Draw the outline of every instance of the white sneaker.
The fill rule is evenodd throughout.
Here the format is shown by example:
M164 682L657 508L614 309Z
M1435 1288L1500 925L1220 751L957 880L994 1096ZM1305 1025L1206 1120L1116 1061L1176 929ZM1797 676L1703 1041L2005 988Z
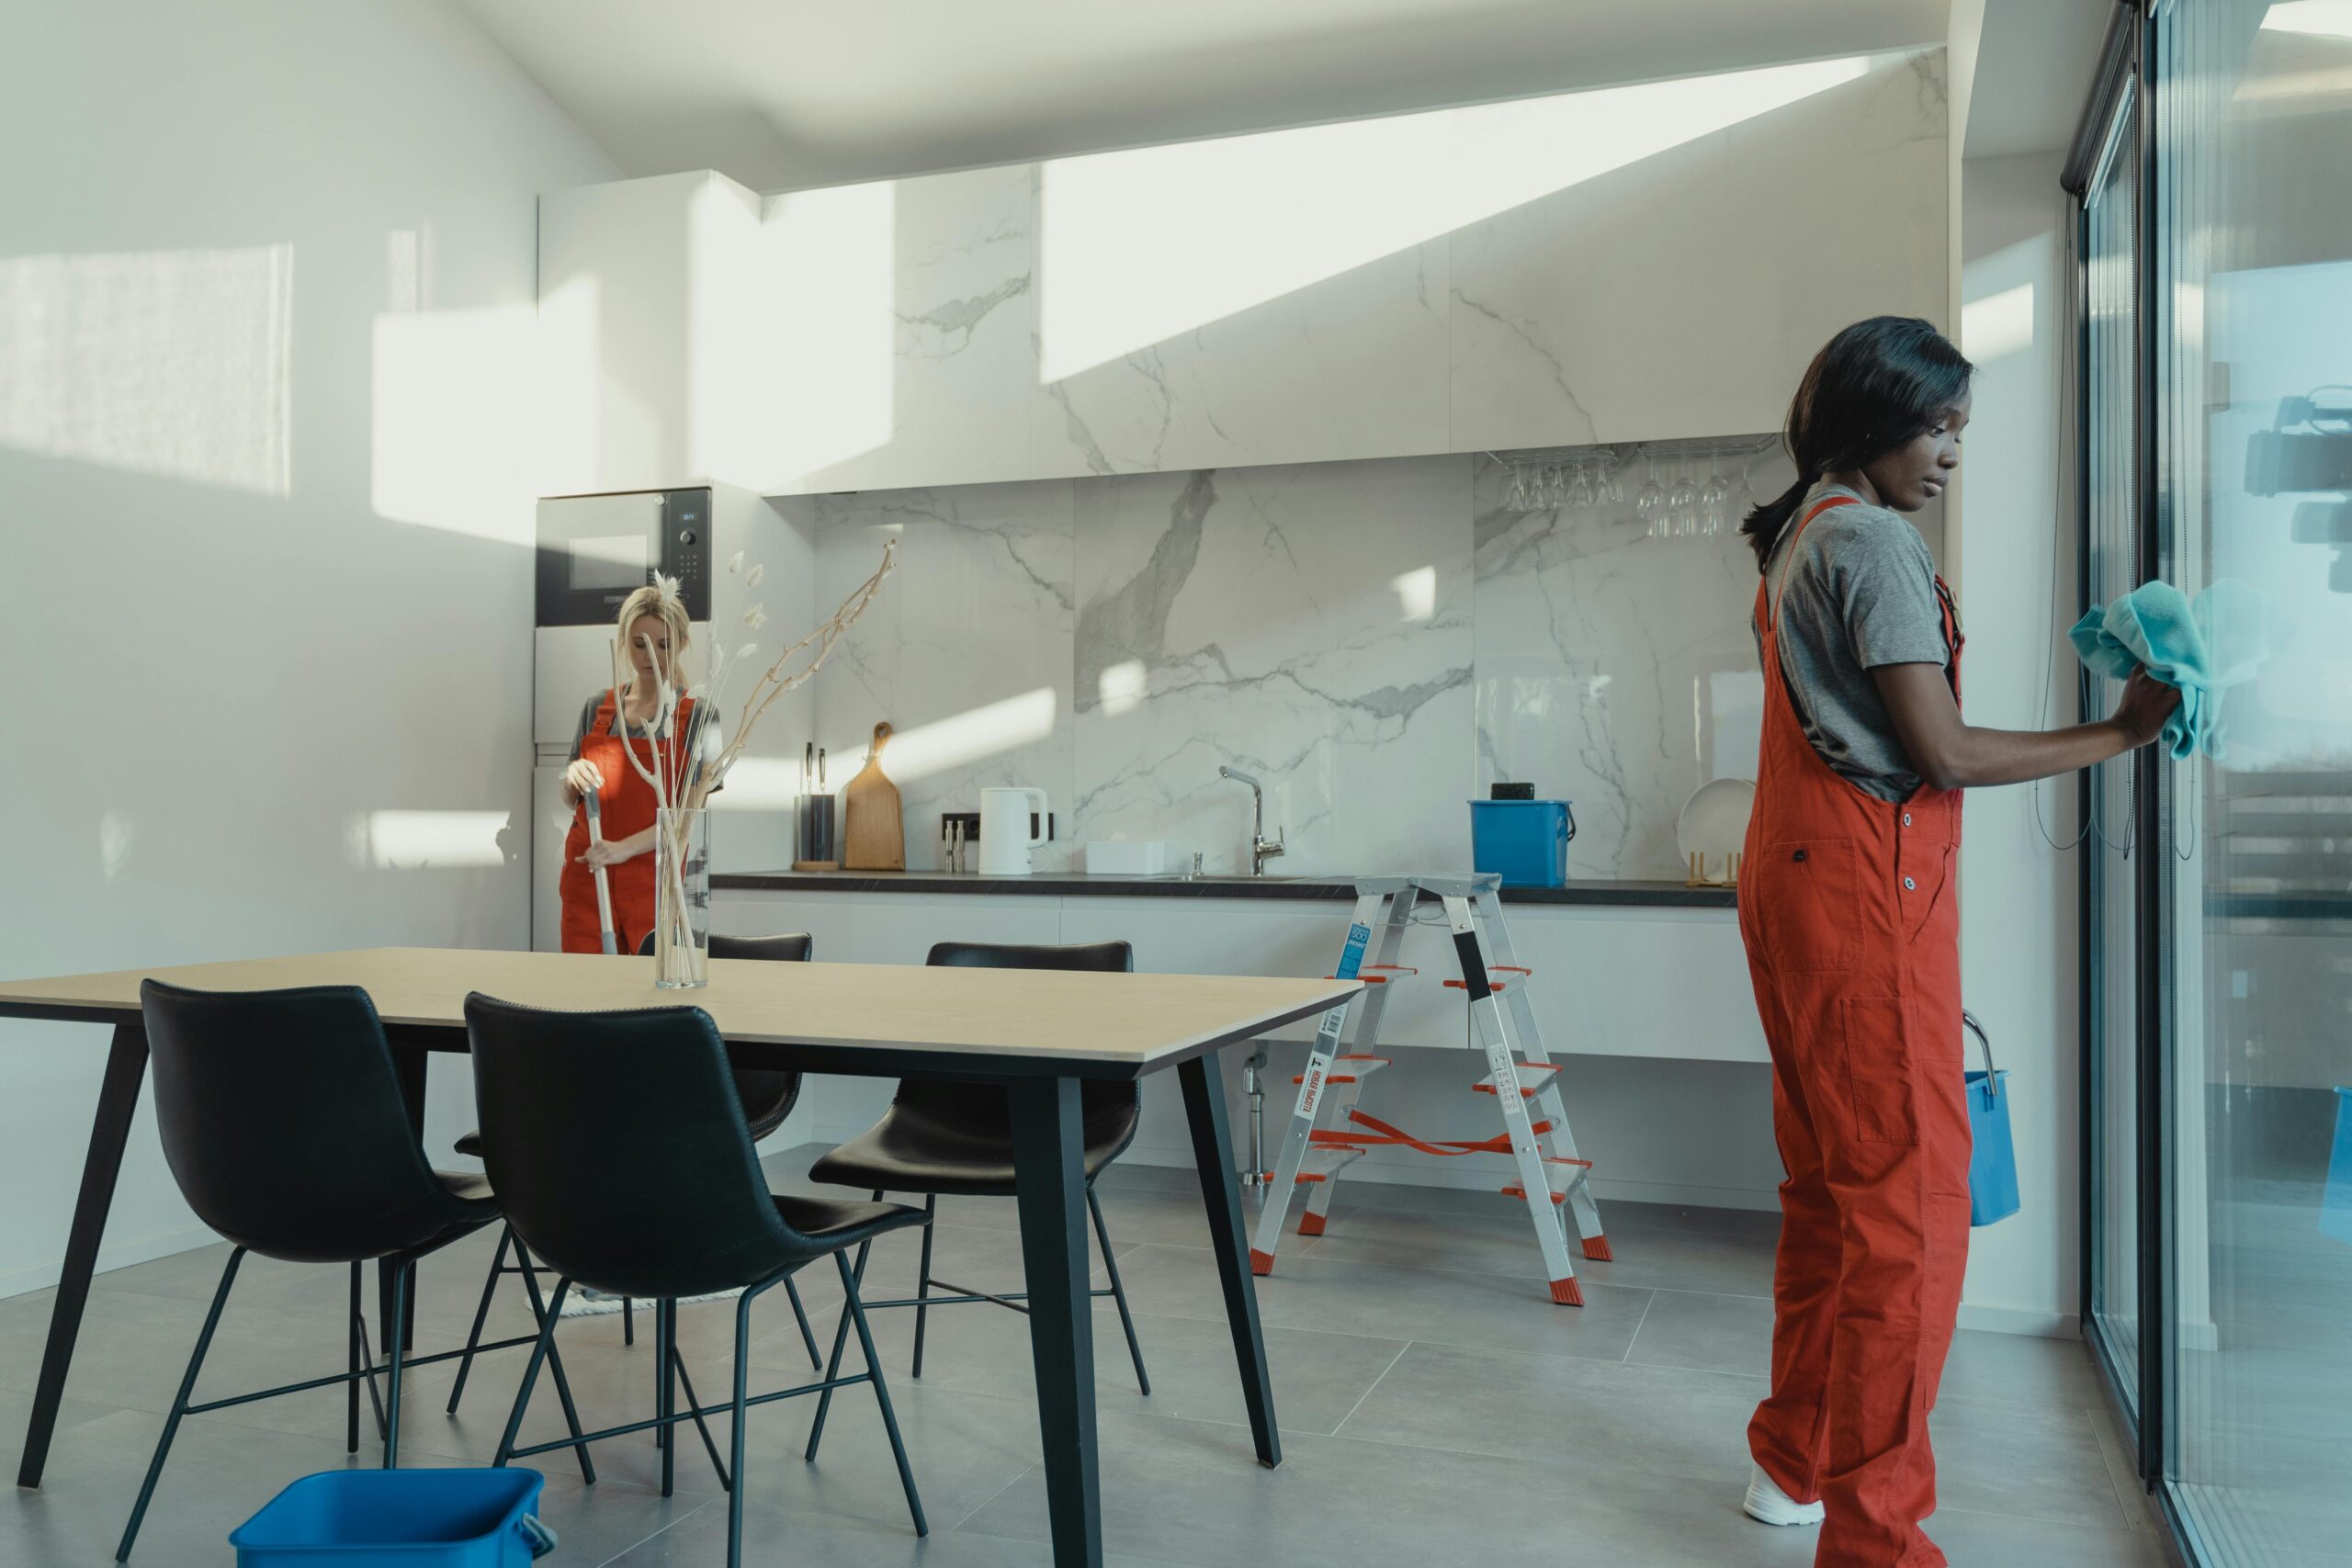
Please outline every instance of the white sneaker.
M1823 1503L1799 1504L1786 1495L1759 1465L1754 1465L1743 1506L1744 1512L1752 1518L1770 1526L1805 1526L1821 1524L1826 1515Z

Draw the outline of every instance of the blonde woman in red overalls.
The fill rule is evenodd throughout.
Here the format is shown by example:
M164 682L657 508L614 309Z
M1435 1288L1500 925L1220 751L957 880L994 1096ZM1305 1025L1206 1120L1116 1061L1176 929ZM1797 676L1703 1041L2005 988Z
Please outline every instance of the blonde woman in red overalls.
M1877 317L1844 329L1814 358L1792 400L1785 434L1799 480L1745 523L1762 571L1753 618L1766 692L1756 800L1739 880L1739 924L1773 1067L1775 1132L1783 1165L1770 1391L1748 1427L1753 1470L1745 1510L1767 1525L1822 1525L1815 1568L1928 1568L1947 1562L1919 1526L1936 1506L1928 1421L1956 1321L1969 1238L1969 1127L1964 1101L1957 908L1962 789L2068 773L2154 739L2178 694L2135 674L2110 719L2043 733L1971 727L1960 716L1960 616L1921 537L1906 521L1949 483L1970 413L1970 364L1925 321Z
M577 732L574 756L562 776L562 799L574 815L566 841L560 884L562 952L595 953L603 950L594 869L605 870L618 953L635 954L655 919L656 858L653 852L658 798L654 785L638 770L654 771L658 750L663 777L683 782L686 739L694 735L693 700L680 695L666 726L660 719L660 690L665 681L675 683L687 647L690 627L682 600L654 585L630 593L616 620L629 673L622 687L589 700ZM599 800L601 841L592 843L581 803L592 792ZM700 792L673 805L701 805ZM702 737L706 755L716 734Z

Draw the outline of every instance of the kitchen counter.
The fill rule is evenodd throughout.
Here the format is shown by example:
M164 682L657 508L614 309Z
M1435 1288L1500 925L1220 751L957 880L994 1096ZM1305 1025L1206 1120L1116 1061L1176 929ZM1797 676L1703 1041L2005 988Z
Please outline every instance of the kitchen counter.
M1306 876L1187 875L1176 874L1143 876L1057 873L1016 876L932 872L774 872L714 873L711 885L721 891L777 893L789 892L979 894L1056 897L1080 896L1347 901L1356 897L1352 879L1338 874ZM1576 881L1560 887L1505 887L1501 896L1506 904L1709 908L1732 908L1736 901L1733 888L1716 886L1690 887L1678 881L1595 879Z

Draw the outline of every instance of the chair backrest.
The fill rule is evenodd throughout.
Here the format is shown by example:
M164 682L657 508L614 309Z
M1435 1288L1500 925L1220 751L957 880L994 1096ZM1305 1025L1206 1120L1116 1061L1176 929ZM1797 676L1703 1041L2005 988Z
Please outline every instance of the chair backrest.
M803 1078L797 1070L736 1067L730 1068L752 1135L755 1142L778 1127L790 1112L799 1094ZM813 954L813 937L806 932L760 937L732 937L713 934L708 940L711 957L783 962L808 962ZM652 955L657 933L649 930L639 949L640 957Z
M587 1013L550 1011L503 1002L476 993L465 1003L486 1168L509 1222L530 1250L560 1273L610 1292L653 1298L707 1293L758 1282L791 1261L823 1250L788 1229L778 1215L752 1145L721 1041L707 1013L689 1006Z
M321 987L251 992L198 992L148 978L141 987L161 1142L180 1190L201 1220L220 1235L265 1255L303 1261L342 1261L378 1257L422 1244L447 1228L459 1207L430 1168L412 1122L381 1023L367 993L357 987Z
M928 965L1099 972L1133 972L1132 945L1125 940L1065 945L943 942L931 947L926 961ZM1009 1136L1009 1113L1001 1091L933 1079L910 1078L902 1080L894 1102L938 1123L964 1127L993 1140ZM1137 1083L1081 1081L1082 1117L1091 1131L1104 1121L1136 1115L1141 1093Z

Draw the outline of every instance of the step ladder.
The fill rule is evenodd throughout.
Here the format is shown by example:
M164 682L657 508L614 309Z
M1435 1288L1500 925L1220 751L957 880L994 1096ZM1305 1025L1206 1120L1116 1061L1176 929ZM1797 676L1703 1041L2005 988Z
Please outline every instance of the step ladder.
M1269 1274L1295 1190L1306 1192L1299 1235L1324 1235L1340 1171L1374 1146L1400 1146L1440 1156L1506 1151L1517 1161L1518 1179L1500 1190L1514 1200L1542 1191L1550 1201L1528 1203L1554 1303L1583 1304L1563 1221L1573 1218L1585 1258L1606 1261L1612 1257L1589 1186L1590 1164L1577 1156L1557 1083L1559 1068L1545 1054L1530 994L1534 975L1516 960L1499 903L1499 877L1489 874L1463 877L1407 875L1357 881L1356 902L1334 978L1363 980L1364 989L1323 1014L1305 1069L1293 1080L1299 1089L1275 1169L1262 1174L1268 1190L1250 1249L1253 1272ZM1472 1089L1497 1100L1504 1132L1486 1140L1420 1139L1363 1111L1359 1103L1364 1083L1390 1060L1375 1053L1380 1025L1392 989L1419 973L1396 962L1406 929L1425 899L1441 905L1451 932L1460 976L1442 982L1467 995L1473 1040L1486 1056L1487 1071ZM1348 1050L1340 1050L1351 1011L1357 1020Z

